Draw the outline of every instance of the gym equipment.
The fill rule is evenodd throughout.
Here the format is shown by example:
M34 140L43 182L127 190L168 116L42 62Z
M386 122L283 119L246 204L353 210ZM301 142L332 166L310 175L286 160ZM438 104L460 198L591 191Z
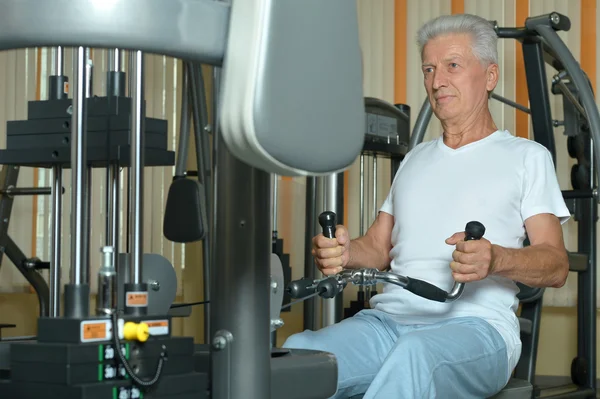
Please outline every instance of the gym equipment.
M3 395L26 398L42 394L60 397L150 397L194 398L206 395L213 398L327 397L335 392L336 365L330 354L310 351L271 354L269 346L269 257L271 252L269 215L269 172L284 175L326 175L344 170L354 161L362 146L364 121L361 68L356 5L343 1L270 2L265 0L236 0L230 3L207 0L175 0L167 4L160 0L60 1L50 4L27 1L1 0L0 5L0 49L45 46L75 46L75 71L71 88L74 98L54 100L59 108L43 117L69 121L71 156L64 148L27 150L22 159L9 149L0 153L0 162L42 167L70 167L72 171L72 256L70 281L65 287L65 315L39 319L37 337L33 342L10 342L10 382L2 381ZM174 165L174 153L158 147L158 139L150 137L153 125L163 125L144 116L143 52L166 54L195 64L204 63L214 66L219 110L213 133L213 191L208 194L214 204L211 214L211 292L228 293L211 301L209 352L194 347L191 338L171 337L169 314L149 315L149 284L143 279L142 167ZM89 313L89 167L116 165L129 167L130 177L128 255L129 275L124 283L123 312L111 308L111 316ZM87 47L130 50L129 97L87 98L90 72L85 68ZM96 143L88 131L95 117L116 121L123 116L129 123L108 125L110 145ZM22 372L44 362L51 371L47 376ZM109 129L126 128L127 141L115 143ZM314 147L314 139L337 143L334 154L328 146ZM113 192L111 206L118 210L118 193ZM302 68L302 73L289 78L292 68ZM104 114L94 115L100 105L108 109ZM119 176L109 170L111 183ZM122 253L110 241L114 254Z
M578 251L569 253L570 271L578 273L578 290L577 313L578 322L577 357L572 361L571 376L574 387L565 387L565 392L551 396L565 398L584 397L595 398L597 393L596 380L596 231L598 191L597 186L597 175L600 155L600 118L589 79L555 31L570 29L570 19L556 11L549 14L527 18L524 27L516 28L499 27L495 21L491 21L499 37L516 39L522 43L528 88L530 109L495 94L491 97L531 115L534 140L543 145L550 151L556 164L556 153L553 127L564 126L568 141L569 155L579 162L572 168L571 179L573 190L563 190L563 195L578 224ZM513 386L519 392L528 385L535 397L546 397L546 393L535 386L535 368L543 292L520 284L522 293L519 298L523 306L521 335L523 343L523 354L515 370L513 379L498 398L509 397ZM432 112L430 104L425 100L411 136L411 149L422 141ZM553 120L550 111L549 92L563 96L564 121ZM557 71L549 88L546 73L546 63ZM527 333L531 325L531 334Z

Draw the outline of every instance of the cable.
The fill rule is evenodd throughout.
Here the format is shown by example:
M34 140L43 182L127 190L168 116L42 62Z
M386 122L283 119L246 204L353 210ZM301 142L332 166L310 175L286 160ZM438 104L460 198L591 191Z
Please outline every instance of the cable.
M162 350L154 377L150 381L145 381L139 378L132 369L128 361L124 356L120 348L120 344L118 336L118 325L117 312L112 313L113 331L113 342L120 361L134 382L141 387L151 387L156 384L161 376L164 364L167 358L166 347L162 344Z
M211 302L207 300L208 301L203 301L188 303L172 304L170 308L173 309L173 308L177 308L191 306L199 305L208 304Z
M292 302L289 303L281 307L281 310L285 309L294 305L298 303L300 303L315 296L319 294L321 292L316 292L299 300Z

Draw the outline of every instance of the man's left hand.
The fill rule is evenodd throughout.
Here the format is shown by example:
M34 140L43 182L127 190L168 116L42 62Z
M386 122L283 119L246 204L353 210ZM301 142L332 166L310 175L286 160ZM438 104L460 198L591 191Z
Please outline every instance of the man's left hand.
M450 264L455 281L467 283L484 279L492 272L492 243L484 238L476 240L465 241L465 232L460 232L455 234L444 241L449 245L455 245L456 247L452 254L453 261Z

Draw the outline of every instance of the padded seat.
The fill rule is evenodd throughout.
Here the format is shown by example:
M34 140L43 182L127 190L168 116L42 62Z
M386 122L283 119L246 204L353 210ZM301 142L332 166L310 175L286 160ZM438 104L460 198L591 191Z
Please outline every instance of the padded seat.
M528 381L514 378L512 378L504 388L497 394L491 397L490 399L531 399L533 391L533 387Z
M489 399L529 399L532 397L533 387L529 382L525 380L515 379L511 379L505 387L500 392ZM351 397L351 399L361 399L364 395L363 394Z

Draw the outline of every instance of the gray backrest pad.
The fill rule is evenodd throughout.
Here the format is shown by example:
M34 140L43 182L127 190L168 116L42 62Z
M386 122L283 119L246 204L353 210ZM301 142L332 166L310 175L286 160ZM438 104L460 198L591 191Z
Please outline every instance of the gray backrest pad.
M315 173L324 173L340 170L348 166L356 159L363 145L365 120L361 55L359 43L356 2L349 0L278 0L270 2L270 17L265 23L269 24L266 36L269 45L261 47L267 50L262 56L255 95L254 122L259 143L269 154L281 162L295 168Z

